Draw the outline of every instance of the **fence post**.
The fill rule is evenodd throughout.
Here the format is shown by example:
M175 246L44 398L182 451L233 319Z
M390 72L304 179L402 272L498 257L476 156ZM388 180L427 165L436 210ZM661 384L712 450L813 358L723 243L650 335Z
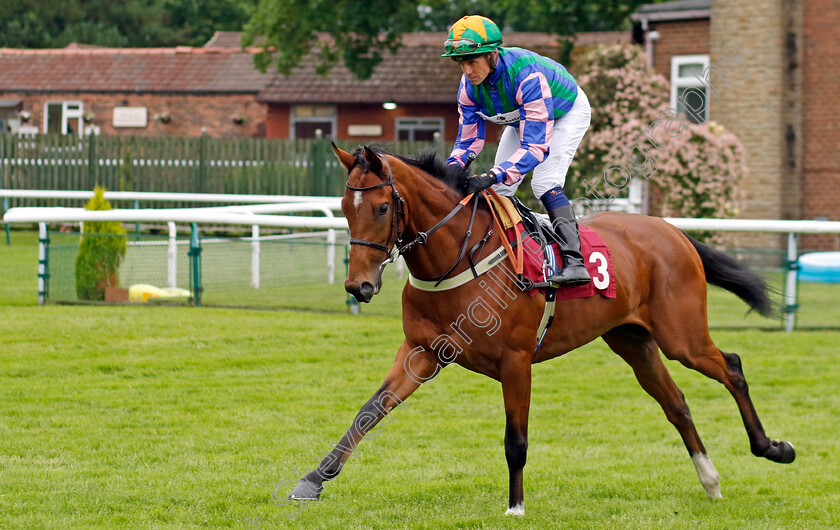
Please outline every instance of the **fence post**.
M4 223L5 227L6 238L6 242L7 246L10 246L10 227L8 223ZM5 214L9 207L9 202L8 197L3 197L3 215L5 218Z
M309 191L311 195L318 196L324 196L329 195L326 184L326 155L325 150L326 142L323 138L323 132L318 128L315 132L315 137L310 145L310 154L308 162L310 169L309 173L310 181Z
M204 193L205 189L205 181L207 177L208 171L207 148L208 136L205 130L204 130L199 138L199 170L198 174L199 178L198 189L199 187L199 193Z
M336 235L336 230L331 228L327 232L327 259L328 281L329 286L335 284L335 257Z
M140 223L139 221L135 223L135 231L136 241L140 242ZM136 210L141 208L140 207L139 199L135 199L134 203L134 207Z
M196 223L191 223L191 236L189 256L191 257L191 270L192 288L194 300L194 305L197 307L201 305L201 298L203 290L201 276L201 247Z
M252 253L251 260L252 264L251 277L251 287L258 290L260 286L260 229L259 225L252 225L252 236L251 247Z
M797 279L799 267L798 261L797 238L797 233L788 233L787 263L785 305L783 309L785 316L785 326L786 332L793 332L795 324L795 315L798 308L797 297Z
M96 168L99 160L98 153L97 136L91 133L87 136L88 144L88 178L87 185L79 189L92 189L97 184L96 173Z
M348 293L346 297L346 304L352 314L357 315L360 313L360 306L358 301L353 296ZM345 275L349 273L349 252L350 246L345 244L345 257L344 261L345 265Z
M48 293L49 282L48 251L49 238L45 222L39 222L39 254L38 277L38 300L39 306L44 306Z
M167 223L169 230L169 238L167 254L168 260L168 279L167 286L171 288L177 287L177 232L175 223L171 221Z

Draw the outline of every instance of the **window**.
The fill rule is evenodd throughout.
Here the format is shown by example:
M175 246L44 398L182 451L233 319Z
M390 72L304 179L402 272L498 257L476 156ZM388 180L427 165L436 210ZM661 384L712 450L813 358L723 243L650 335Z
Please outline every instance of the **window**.
M442 139L444 132L444 118L396 118L396 139L407 141L431 141L435 140L434 133L439 133Z
M13 133L17 132L19 121L18 119L23 107L21 100L4 99L0 99L0 134L8 133L9 132Z
M316 137L316 130L321 130L324 138L332 138L337 127L336 107L333 105L293 105L291 111L291 138L312 138Z
M683 114L693 123L702 123L708 120L709 107L708 102L708 89L705 82L706 71L709 66L709 55L683 55L671 57L671 93L670 97L671 107Z
M44 116L44 133L53 134L70 134L75 133L81 135L82 127L83 103L80 101L47 101Z

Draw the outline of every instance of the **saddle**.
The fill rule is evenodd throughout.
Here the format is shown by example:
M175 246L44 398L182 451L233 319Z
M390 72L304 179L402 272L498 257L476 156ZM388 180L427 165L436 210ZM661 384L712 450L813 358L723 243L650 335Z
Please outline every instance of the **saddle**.
M608 298L615 298L615 285L611 259L607 245L594 230L584 225L579 225L581 241L581 252L593 282L579 286L557 288L545 280L555 271L564 266L559 243L563 240L553 229L548 215L532 211L516 197L509 198L497 195L488 195L488 200L497 213L511 246L515 246L521 240L523 255L523 276L520 288L533 296L538 292L549 293L556 288L556 297L561 300L593 296L597 293Z

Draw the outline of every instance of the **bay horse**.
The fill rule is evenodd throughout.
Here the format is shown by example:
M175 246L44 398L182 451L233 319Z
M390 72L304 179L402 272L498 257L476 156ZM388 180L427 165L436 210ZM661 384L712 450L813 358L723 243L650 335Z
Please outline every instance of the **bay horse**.
M288 497L292 499L318 499L325 481L335 478L358 443L393 409L452 362L501 382L506 418L504 444L509 473L509 500L506 514L524 515L523 469L526 462L532 364L558 357L599 337L631 366L640 385L657 401L682 438L708 498L720 498L719 477L698 434L681 391L671 378L658 352L723 384L737 403L754 455L780 463L792 463L796 453L791 443L767 438L750 398L738 354L721 352L709 336L706 309L706 282L734 292L752 308L766 315L773 309L762 280L734 259L695 240L661 219L637 214L603 212L589 223L608 245L613 260L616 297L611 299L598 295L556 303L556 320L538 349L536 333L546 303L543 295L531 296L518 290L515 276L500 274L479 276L456 288L440 291L421 290L408 281L402 294L404 340L381 386L360 410L350 428L313 471L302 477ZM351 154L333 146L334 152L348 172L347 188L341 204L351 232L349 269L344 288L360 302L369 302L381 287L383 267L400 251L411 275L418 279L439 279L448 270L453 276L470 269L461 247L471 248L485 238L488 250L501 247L500 231L491 232L491 214L485 201L474 212L456 207L464 199L461 187L467 174L463 167L445 165L429 153L416 161L364 147Z

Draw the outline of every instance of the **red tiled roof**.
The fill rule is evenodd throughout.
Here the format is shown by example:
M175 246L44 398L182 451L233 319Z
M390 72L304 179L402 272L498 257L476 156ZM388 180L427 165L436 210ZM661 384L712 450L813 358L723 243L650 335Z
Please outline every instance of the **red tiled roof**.
M270 80L273 74L262 74L253 67L253 49L243 53L239 48L195 48L183 46L174 48L102 48L76 47L37 50L0 48L0 91L14 91L60 92L67 91L92 92L243 93L258 93Z
M409 33L402 36L403 45L394 56L387 52L369 80L359 81L342 63L333 67L326 77L317 74L313 60L304 60L288 77L278 73L259 95L256 100L271 103L380 103L390 101L397 103L440 103L449 104L454 100L461 74L460 69L450 60L441 57L444 37L439 33ZM543 33L508 33L504 35L505 46L516 46L530 49L553 57L558 49L557 36ZM602 33L582 33L573 39L579 47L597 44L629 42L631 38L630 32L606 32Z
M243 52L239 47L240 32L219 32L202 48L183 46L172 48L107 48L73 45L63 49L22 49L0 48L0 92L88 92L109 93L132 92L161 93L254 93L259 101L282 103L378 103L389 101L400 103L451 103L461 72L451 61L440 57L442 42L440 33L411 33L403 35L403 45L394 57L388 52L370 80L360 81L342 65L335 66L325 78L317 74L313 62L306 59L289 77L261 73L253 67L253 54L259 49L251 48ZM509 33L505 35L505 45L526 47L547 55L555 55L557 48L556 36L537 33ZM625 42L631 40L629 32L606 32L602 33L581 33L575 39L578 46L585 46L596 43Z

